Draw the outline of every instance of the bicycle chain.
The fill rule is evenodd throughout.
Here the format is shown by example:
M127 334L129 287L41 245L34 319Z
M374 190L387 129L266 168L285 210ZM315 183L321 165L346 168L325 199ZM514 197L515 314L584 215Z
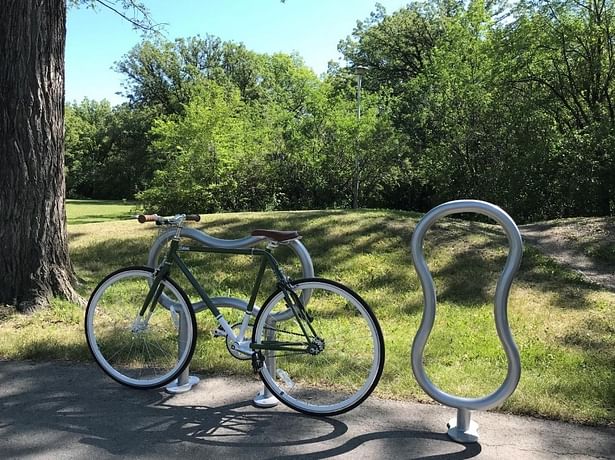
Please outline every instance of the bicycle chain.
M285 333L290 335L294 335L304 337L304 334L300 333L295 333L281 329L279 329L268 327L265 326L264 328L265 330L274 331Z

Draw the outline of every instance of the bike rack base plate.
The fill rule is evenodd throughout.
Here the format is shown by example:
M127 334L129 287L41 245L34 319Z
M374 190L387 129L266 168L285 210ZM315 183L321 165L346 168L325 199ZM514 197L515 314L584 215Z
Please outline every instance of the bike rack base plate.
M457 442L465 444L470 443L474 443L478 442L479 437L478 432L479 425L474 421L470 420L469 427L461 427L457 425L458 422L457 417L454 417L448 422L447 427L449 428L447 433L450 438Z
M197 385L200 381L199 377L193 376L189 376L188 381L185 383L180 385L178 380L176 380L166 386L165 389L168 393L175 394L179 394L187 392L191 390L193 386Z
M269 408L274 407L279 403L278 399L269 392L270 391L262 390L254 397L253 402L257 407L265 408Z

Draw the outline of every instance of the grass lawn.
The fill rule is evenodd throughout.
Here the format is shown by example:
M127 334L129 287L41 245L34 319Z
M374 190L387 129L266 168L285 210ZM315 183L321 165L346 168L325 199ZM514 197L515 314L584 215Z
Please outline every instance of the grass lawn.
M526 247L522 267L512 287L508 317L522 358L522 376L518 389L503 407L504 411L593 424L615 424L615 294L589 284L532 248ZM410 259L409 241L420 215L406 212L368 210L364 211L325 211L246 213L206 215L196 227L222 239L244 236L253 228L299 229L311 254L317 275L344 282L363 296L375 311L385 335L387 359L384 373L375 395L383 397L429 401L414 379L410 366L410 348L422 316L422 291ZM445 219L427 234L426 254L437 288L439 301L436 321L424 357L428 375L443 391L475 398L495 390L505 378L506 360L495 332L492 302L496 282L506 257L505 237L497 226ZM133 212L134 206L127 203L68 202L71 257L82 283L79 289L85 298L103 276L118 267L146 262L148 248L158 233L155 226L120 220ZM78 306L55 300L51 309L28 316L15 315L11 310L0 310L0 357L19 359L58 359L92 361L83 336L83 310ZM250 258L200 255L191 260L203 284L215 294L246 298L257 266ZM192 369L205 374L231 373L253 378L249 362L235 360L227 353L223 339L211 337L214 326L206 311L198 314L199 338ZM280 250L279 257L292 275L299 269L291 255Z
M76 200L72 199L67 201L67 217L69 225L85 224L90 223L103 222L113 220L122 220L131 219L136 212L136 203L120 201L84 200Z

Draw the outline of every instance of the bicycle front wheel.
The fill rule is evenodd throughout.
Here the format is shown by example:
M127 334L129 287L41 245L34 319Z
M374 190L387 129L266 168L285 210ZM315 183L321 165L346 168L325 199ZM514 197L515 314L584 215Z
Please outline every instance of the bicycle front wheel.
M311 296L305 309L307 313L303 327L294 315L289 318L287 301L283 291L276 291L265 303L257 317L253 331L253 346L261 378L266 386L281 402L298 411L314 415L334 415L346 412L357 406L367 398L379 381L384 363L384 341L378 322L370 308L361 297L348 288L336 282L317 278L300 280L293 283L294 302L298 302L304 290L311 290Z
M163 305L159 302L152 306L148 305L147 312L143 317L139 316L154 279L154 270L148 267L131 267L119 270L107 276L97 287L92 294L86 310L85 331L89 348L98 365L113 379L130 387L144 389L160 387L170 382L178 376L188 364L192 356L196 340L196 320L189 301L182 289L169 278L161 280L159 300L163 294L168 301Z

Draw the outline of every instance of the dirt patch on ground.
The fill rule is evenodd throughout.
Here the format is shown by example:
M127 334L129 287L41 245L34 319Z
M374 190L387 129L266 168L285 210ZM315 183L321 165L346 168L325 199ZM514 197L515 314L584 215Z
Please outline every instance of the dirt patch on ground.
M525 242L534 246L546 255L578 272L589 281L600 285L615 292L615 218L572 218L519 226Z

